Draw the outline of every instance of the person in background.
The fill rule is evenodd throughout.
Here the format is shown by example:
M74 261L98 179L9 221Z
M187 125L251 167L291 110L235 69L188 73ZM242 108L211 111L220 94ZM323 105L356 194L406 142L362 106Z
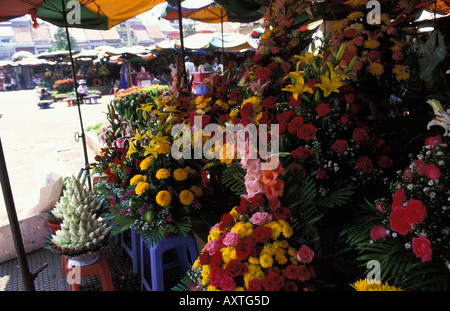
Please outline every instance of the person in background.
M88 86L87 88L85 80L80 80L79 84L80 84L77 90L77 92L82 103L84 97L88 95Z
M199 68L199 72L204 73L211 72L212 74L213 70L213 69L207 57L204 57L204 62L201 66L201 68Z
M221 63L220 65L217 57L215 59L214 57L213 68L213 72L214 74L218 74L223 75L223 66Z
M192 75L196 70L195 65L191 60L189 56L186 56L185 59L185 67L186 73L188 80L191 80Z

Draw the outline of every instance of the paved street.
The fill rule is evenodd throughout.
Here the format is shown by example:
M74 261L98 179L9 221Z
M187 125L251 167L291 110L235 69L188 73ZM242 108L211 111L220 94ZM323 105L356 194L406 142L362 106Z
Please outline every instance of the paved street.
M84 164L82 141L76 142L74 138L76 132L81 131L77 107L68 107L64 101L52 103L52 108L41 110L37 105L37 96L34 90L23 90L19 91L0 92L0 134L16 208L20 219L30 209L36 206L39 201L40 188L44 184L47 174L54 173L63 177L78 174L80 169ZM81 110L83 121L85 127L106 121L106 105L112 100L113 96L103 96L97 105L81 105ZM0 225L8 223L2 191L0 187ZM94 155L89 149L89 162L93 162Z

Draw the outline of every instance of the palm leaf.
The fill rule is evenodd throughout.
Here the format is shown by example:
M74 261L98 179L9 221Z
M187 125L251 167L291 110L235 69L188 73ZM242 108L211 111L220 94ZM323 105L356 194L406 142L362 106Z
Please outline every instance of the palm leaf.
M229 165L223 170L222 177L222 183L238 196L246 193L246 189L245 185L244 180L246 174L246 170L241 167L240 163L236 162Z

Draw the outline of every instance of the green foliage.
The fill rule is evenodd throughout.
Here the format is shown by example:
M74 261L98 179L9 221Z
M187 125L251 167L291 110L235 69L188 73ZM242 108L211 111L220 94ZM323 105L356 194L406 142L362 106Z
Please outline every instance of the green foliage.
M223 169L222 176L222 183L227 187L235 194L239 196L246 193L246 189L245 185L244 180L246 174L246 170L241 167L240 163L234 162Z

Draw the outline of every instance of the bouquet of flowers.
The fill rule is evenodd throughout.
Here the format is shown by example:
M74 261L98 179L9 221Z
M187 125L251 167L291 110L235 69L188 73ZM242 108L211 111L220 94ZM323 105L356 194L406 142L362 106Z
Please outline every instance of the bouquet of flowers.
M405 289L448 289L450 274L450 246L449 208L450 192L448 187L450 183L449 172L448 134L436 133L436 135L428 136L420 153L411 158L411 163L406 169L399 171L397 179L393 181L391 185L392 197L378 199L373 206L361 211L361 223L353 226L345 231L349 242L362 252L361 260L377 260L381 263L382 277ZM441 105L436 101L431 101L435 105Z
M268 208L263 195L259 195L249 200L243 198L240 205L235 207L231 212L223 215L220 222L211 228L207 243L194 265L191 274L198 277L198 281L190 290L227 291L241 290L256 291L277 291L281 290L294 291L301 289L308 290L313 288L313 280L315 276L314 268L311 264L314 258L314 252L305 244L298 250L293 247L289 239L293 233L291 225L279 214L275 214Z

